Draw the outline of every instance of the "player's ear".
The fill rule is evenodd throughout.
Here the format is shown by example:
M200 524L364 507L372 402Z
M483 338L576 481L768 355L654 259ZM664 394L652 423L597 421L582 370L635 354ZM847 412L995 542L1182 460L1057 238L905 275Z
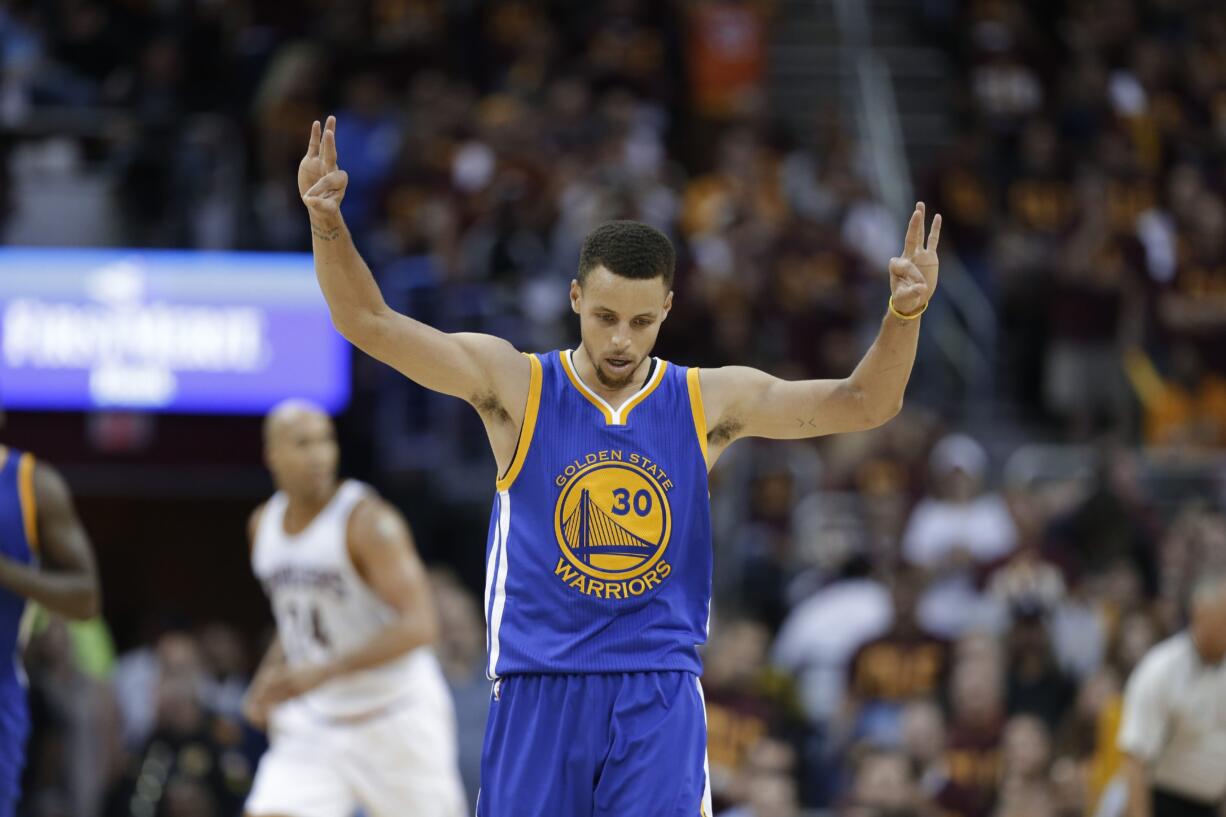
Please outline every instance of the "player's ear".
M572 311L579 315L581 313L580 304L582 292L582 287L577 279L572 279L569 294Z
M661 322L666 319L671 309L673 302L674 293L670 290L667 295L663 306L662 313Z

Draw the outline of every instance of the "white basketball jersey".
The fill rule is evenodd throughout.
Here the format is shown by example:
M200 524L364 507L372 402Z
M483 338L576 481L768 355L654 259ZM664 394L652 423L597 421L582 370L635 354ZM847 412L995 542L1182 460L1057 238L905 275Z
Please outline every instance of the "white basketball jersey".
M284 520L289 499L280 491L270 499L261 517L252 556L254 571L270 600L283 650L291 666L321 665L361 647L392 621L396 611L377 597L364 582L349 557L347 538L348 521L356 505L372 493L366 485L355 481L343 482L330 502L303 531L293 536L285 533ZM344 718L370 713L406 698L415 689L414 677L418 672L438 673L438 664L430 648L420 648L382 665L339 677L302 696L301 701L323 716Z

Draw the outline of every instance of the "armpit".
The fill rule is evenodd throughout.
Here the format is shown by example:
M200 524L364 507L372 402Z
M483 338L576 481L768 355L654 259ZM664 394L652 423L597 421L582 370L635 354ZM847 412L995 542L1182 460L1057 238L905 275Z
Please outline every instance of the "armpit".
M479 414L495 423L512 423L512 417L497 396L492 390L473 395L470 401Z
M743 422L735 418L727 418L718 423L714 428L710 430L707 436L709 445L724 445L730 442L736 438L744 427Z

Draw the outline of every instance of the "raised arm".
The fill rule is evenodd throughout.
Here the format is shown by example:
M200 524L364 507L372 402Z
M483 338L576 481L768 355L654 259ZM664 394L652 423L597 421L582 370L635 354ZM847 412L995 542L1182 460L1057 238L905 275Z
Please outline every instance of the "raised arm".
M348 182L346 171L338 168L334 117L329 117L325 127L314 121L307 151L298 170L298 189L310 215L316 274L337 330L362 351L391 366L426 388L463 399L478 407L502 405L518 426L528 392L529 364L506 340L487 335L471 333L447 334L391 309L383 298L374 277L356 249L339 210Z
M75 619L88 619L98 614L101 604L97 572L89 540L77 516L67 484L56 470L46 463L39 462L34 465L33 479L36 514L37 543L40 556L40 565L25 565L0 556L0 586L37 603L55 613Z
M752 436L780 439L793 439L868 429L883 424L898 413L915 359L921 315L936 287L938 275L937 248L942 217L936 216L926 243L924 239L925 207L919 202L909 222L902 255L890 261L891 299L878 336L854 371L844 379L786 381L749 367L728 367L701 371L699 376L708 432L709 463L713 463L721 451L736 438Z

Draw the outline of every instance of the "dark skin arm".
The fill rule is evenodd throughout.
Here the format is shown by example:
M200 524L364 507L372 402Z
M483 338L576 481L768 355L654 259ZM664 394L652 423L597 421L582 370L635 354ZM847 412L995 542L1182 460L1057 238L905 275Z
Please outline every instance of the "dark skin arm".
M81 621L97 615L101 607L101 597L96 568L88 537L77 516L69 489L59 472L47 463L39 462L35 465L33 479L37 510L37 527L41 565L25 565L0 556L0 586L28 599L55 613Z
M271 666L264 681L260 703L266 707L303 694L334 678L384 664L419 647L434 643L437 636L437 619L424 566L418 555L408 526L398 511L382 499L374 498L363 501L355 510L349 521L348 544L350 555L362 578L378 597L398 613L390 624L364 645L321 666L292 668L287 665Z

